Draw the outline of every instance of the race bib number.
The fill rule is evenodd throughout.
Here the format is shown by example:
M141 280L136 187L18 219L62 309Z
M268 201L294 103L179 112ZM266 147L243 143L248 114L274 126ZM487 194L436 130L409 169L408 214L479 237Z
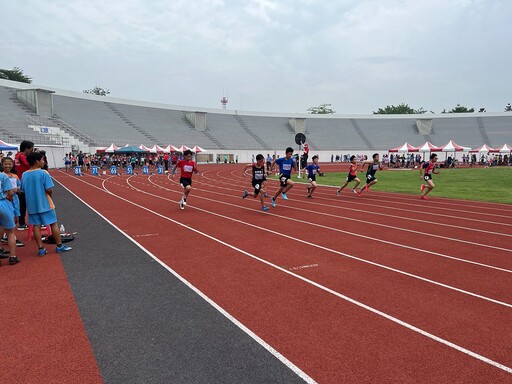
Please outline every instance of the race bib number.
M193 172L193 166L189 165L185 165L184 167L183 165L183 171L186 172Z

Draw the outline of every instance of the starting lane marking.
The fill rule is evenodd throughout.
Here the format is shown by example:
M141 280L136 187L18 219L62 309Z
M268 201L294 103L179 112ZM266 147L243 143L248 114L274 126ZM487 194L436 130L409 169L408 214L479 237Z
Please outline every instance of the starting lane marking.
M106 180L102 182L103 189L90 184L84 181L79 180L96 188L112 196L146 211L211 240L247 256L262 263L292 276L335 296L391 321L423 336L447 346L499 369L512 374L512 368L444 339L406 322L333 290L307 278L285 269L268 261L194 228L119 196L108 190L105 185ZM200 295L229 319L236 324L243 330L247 329L247 333L257 341L258 336L244 326L217 304L210 299L203 293L169 267L154 255L124 233L105 217L67 188L59 182L62 186L119 231L147 253L158 262ZM293 370L302 378L308 382L314 383L315 382L297 367L297 371ZM279 356L275 355L280 361L288 360L278 352L274 350ZM267 350L271 351L272 347L260 339ZM303 373L310 381L299 375L299 371ZM292 362L290 368L295 367Z
M287 269L291 271L297 270L301 270L306 269L317 267L320 265L318 264L309 264L311 265L306 265L294 267L288 267Z
M137 234L131 236L134 238L141 238L146 237L159 236L159 233L149 233L145 234Z

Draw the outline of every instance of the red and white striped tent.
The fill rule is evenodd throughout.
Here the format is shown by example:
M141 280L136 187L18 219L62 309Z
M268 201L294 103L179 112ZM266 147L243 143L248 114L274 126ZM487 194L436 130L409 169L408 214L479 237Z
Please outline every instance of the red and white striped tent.
M505 144L497 148L493 149L492 149L488 152L497 153L508 153L512 152L512 147L507 144Z
M113 152L117 150L121 148L112 143L109 147L105 149L105 152L108 153L115 153Z
M137 147L147 152L150 152L150 148L149 148L144 145L139 145L141 146Z
M415 147L415 149L419 152L437 152L442 151L442 147L438 147L427 141L422 145L418 147Z
M196 146L193 147L192 150L194 152L197 154L203 152L205 152L205 149L202 148L196 145Z
M470 148L461 146L451 140L448 143L443 146L440 147L443 152L468 152L472 149Z
M403 145L398 147L389 149L388 152L418 152L418 149L406 142Z
M485 144L484 145L478 148L470 150L469 152L472 153L487 153L494 150L494 149L490 147Z
M167 145L169 146L165 148L168 148L170 152L177 152L181 150L179 148L172 145Z
M184 151L188 150L192 150L192 149L184 145L182 145L182 146L178 148L178 151L183 153Z
M168 153L170 152L165 146L165 148L158 145L156 145L156 151L159 153Z

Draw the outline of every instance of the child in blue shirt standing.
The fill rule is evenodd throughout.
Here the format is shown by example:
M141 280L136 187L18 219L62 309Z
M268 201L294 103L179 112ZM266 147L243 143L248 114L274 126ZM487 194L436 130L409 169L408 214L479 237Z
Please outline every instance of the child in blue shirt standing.
M14 230L16 225L14 221L14 208L12 202L14 194L14 189L9 178L4 173L0 173L0 226L3 227L8 239L8 244L10 253L9 260L9 265L14 265L20 261L16 256L16 244ZM4 255L0 255L1 259L5 257Z
M27 160L31 168L23 174L21 187L25 194L26 200L29 224L34 225L34 237L38 247L38 256L44 256L47 252L42 243L41 230L42 225L50 226L57 245L56 252L61 252L70 251L72 248L63 244L62 243L56 216L55 207L51 197L54 185L48 172L42 169L44 165L43 155L38 152L32 152L27 156Z

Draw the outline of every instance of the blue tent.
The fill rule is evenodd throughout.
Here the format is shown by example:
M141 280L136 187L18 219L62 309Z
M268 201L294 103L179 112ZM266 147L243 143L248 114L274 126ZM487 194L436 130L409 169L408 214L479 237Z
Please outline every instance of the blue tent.
M0 141L0 151L15 150L17 151L19 147L11 144L9 144L1 140Z

